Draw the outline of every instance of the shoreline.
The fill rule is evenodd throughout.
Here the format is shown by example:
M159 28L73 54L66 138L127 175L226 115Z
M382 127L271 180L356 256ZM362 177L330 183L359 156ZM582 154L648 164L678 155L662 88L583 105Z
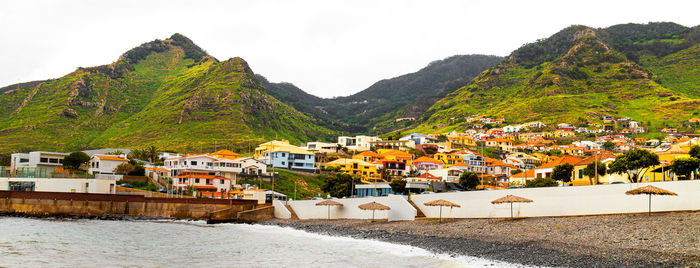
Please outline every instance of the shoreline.
M136 216L122 215L82 215L66 214L48 215L32 214L13 212L0 212L0 217L8 217L25 218L36 219L59 220L93 220L116 221L145 221L168 220L178 220L176 219L157 217Z
M624 237L625 233L616 232L614 228L598 234L596 240L569 241L556 235L526 234L524 238L515 238L505 230L487 235L476 235L473 231L465 230L464 226L479 224L491 225L492 229L503 229L502 225L516 225L527 228L534 227L542 222L562 221L562 218L554 219L530 219L506 220L460 219L443 221L419 220L412 222L390 222L382 221L371 223L366 220L292 220L272 219L258 224L283 226L314 233L363 239L370 239L422 248L437 254L446 254L452 256L463 255L522 265L578 267L621 267L625 266L640 267L700 267L700 246L693 237L688 236L690 247L696 246L685 253L666 250L656 250L652 247L644 248L629 247L634 241L605 241L604 237ZM671 214L669 220L674 221L679 217L690 217L691 228L699 229L697 225L700 219L700 212ZM590 221L606 221L600 216L578 217L572 224L578 224L581 220ZM634 216L601 216L624 222ZM672 239L662 243L677 244ZM637 220L649 220L644 217ZM651 239L641 241L655 241ZM455 231L455 228L464 232Z
M679 212L652 216L651 218L643 215L583 216L568 218L528 218L511 220L495 219L450 219L440 222L430 219L394 222L380 221L371 223L367 220L294 220L272 219L254 224L288 227L312 233L361 239L368 239L410 246L453 257L460 256L475 257L517 265L575 267L700 267L700 212ZM50 220L77 220L81 219L115 221L134 221L175 220L162 218L119 216L31 215L19 213L0 213L0 217L14 217ZM569 237L562 237L559 232L570 233L567 228L591 221L603 226L612 223L628 223L636 226L640 221L647 224L636 228L640 231L632 234L623 228L589 228L595 235L591 237L591 232L580 234L583 238L569 242ZM533 229L543 225L554 227L552 232L543 232ZM649 228L664 231L660 234L647 233ZM676 233L681 232L680 236L663 237L669 232ZM518 235L513 232L524 229L531 231ZM638 234L644 234L645 237L633 240ZM687 247L685 252L678 249ZM651 245L655 241L662 241ZM689 228L684 230L682 226Z

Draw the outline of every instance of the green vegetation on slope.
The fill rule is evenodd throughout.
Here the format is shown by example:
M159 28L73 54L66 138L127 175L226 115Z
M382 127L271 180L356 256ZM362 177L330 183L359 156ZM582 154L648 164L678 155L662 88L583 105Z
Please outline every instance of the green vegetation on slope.
M249 141L255 142L275 138L285 138L295 142L333 135L333 131L315 124L315 120L304 115L267 94L244 60L237 58L219 62L183 36L176 34L170 39L152 41L129 51L113 64L88 68L81 68L61 78L37 83L26 83L4 88L0 96L0 136L1 152L37 150L55 150L66 151L85 148L155 145L168 150L210 149L216 147L245 147Z
M639 54L643 62L641 66L627 59L624 53L619 52L602 40L598 33L604 30L596 30L582 26L571 26L547 39L523 46L498 65L482 73L466 86L444 98L431 107L414 129L420 131L435 130L448 126L445 130L466 126L466 117L479 114L494 117L502 117L513 123L541 120L547 123L586 121L596 122L603 113L623 117L629 117L645 124L653 132L671 122L682 122L700 113L700 102L697 98L697 89L693 88L698 55L697 45L686 48L671 47L680 51L659 58L649 51L655 51L652 46L628 48ZM690 77L674 78L674 70L678 70ZM658 71L662 86L654 81L654 71ZM655 41L645 40L646 44L661 44ZM685 36L691 36L689 31L684 31ZM689 38L680 43L692 42Z
M495 65L502 59L496 56L476 55L458 55L434 62L416 72L389 79L382 80L362 91L347 97L339 97L331 99L323 99L307 94L289 83L269 83L265 82L268 93L306 114L324 121L324 125L346 133L379 134L402 126L410 121L396 123L395 119L405 117L419 117L436 101L459 88L484 70Z
M274 169L269 171L274 172L279 172L279 177L274 186L275 191L282 193L288 196L288 198L295 199L295 187L297 200L308 199L316 196L323 191L319 188L324 184L324 180L321 176L312 177L304 176L285 170ZM260 185L262 181L261 189L271 189L272 187L271 183L259 180L256 178L249 178L247 179L239 180L238 183L243 184Z

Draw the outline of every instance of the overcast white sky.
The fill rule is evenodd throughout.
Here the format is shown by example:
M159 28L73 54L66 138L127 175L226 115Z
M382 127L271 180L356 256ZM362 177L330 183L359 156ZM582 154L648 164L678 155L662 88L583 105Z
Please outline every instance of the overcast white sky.
M344 96L363 90L378 80L416 71L432 61L458 54L487 54L504 56L525 43L549 36L572 24L582 24L594 27L604 27L627 22L671 21L687 26L700 25L700 1L424 1L288 1L34 1L0 1L0 87L20 82L60 77L80 67L86 67L110 63L131 48L155 39L164 39L176 32L182 33L219 60L238 56L244 58L256 72L275 82L285 81L293 83L309 93L323 97Z

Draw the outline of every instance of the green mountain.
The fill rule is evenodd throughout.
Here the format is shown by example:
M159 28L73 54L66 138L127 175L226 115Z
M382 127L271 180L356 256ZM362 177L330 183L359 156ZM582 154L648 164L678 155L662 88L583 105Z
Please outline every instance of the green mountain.
M630 118L641 122L653 132L669 123L685 121L700 114L700 88L698 72L700 67L699 27L689 28L671 23L617 25L608 28L596 29L584 26L571 26L546 39L524 45L494 67L483 72L465 86L435 103L409 131L424 131L449 130L467 126L466 118L478 114L493 117L504 117L510 124L536 120L552 123L566 122L580 124L599 121L599 115L606 114Z
M475 55L459 55L432 62L427 66L416 72L389 79L379 81L368 88L350 96L330 99L323 99L306 93L289 83L273 83L265 82L268 93L308 115L318 118L326 122L326 126L348 133L371 133L378 134L404 126L412 121L395 122L397 118L414 117L420 117L433 103L462 86L484 70L496 65L502 58L497 56Z
M84 148L155 145L159 148L182 151L234 147L243 148L254 142L275 138L285 138L295 142L335 135L334 131L316 124L316 120L305 115L267 94L246 62L239 57L220 62L179 33L167 39L148 42L127 52L112 64L87 68L81 68L61 78L13 85L0 89L0 153L33 150L54 150L65 151Z

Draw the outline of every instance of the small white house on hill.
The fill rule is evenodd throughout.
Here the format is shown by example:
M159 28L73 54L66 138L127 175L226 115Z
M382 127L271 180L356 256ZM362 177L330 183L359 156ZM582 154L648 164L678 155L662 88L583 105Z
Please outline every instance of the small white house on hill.
M97 155L93 155L88 163L88 169L89 173L94 174L107 174L111 175L114 174L114 169L119 165L123 163L127 163L130 161L123 155L116 156L114 155L101 155L95 154Z

